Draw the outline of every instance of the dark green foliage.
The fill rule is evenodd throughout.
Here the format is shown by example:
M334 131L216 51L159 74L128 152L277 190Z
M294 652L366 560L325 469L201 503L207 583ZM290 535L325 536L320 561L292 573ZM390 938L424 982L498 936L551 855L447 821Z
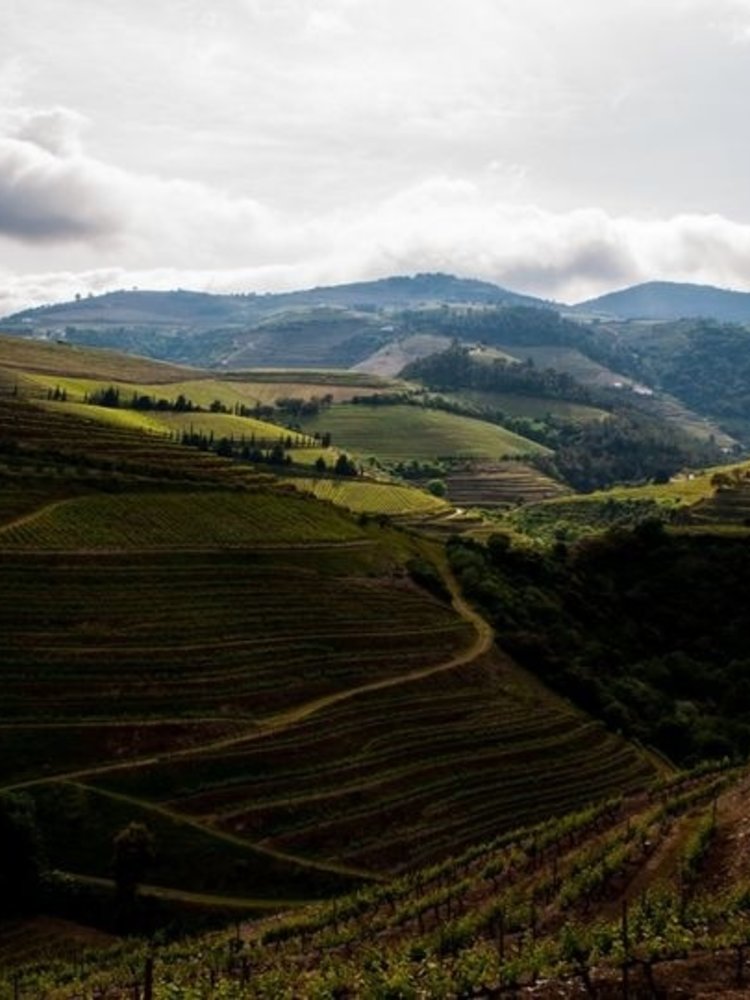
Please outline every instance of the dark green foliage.
M638 356L643 374L654 384L675 396L698 411L713 416L731 432L747 436L750 432L750 331L744 326L718 323L712 319L682 321L631 330L623 327L619 336Z
M422 332L441 333L463 341L501 347L548 346L573 347L599 363L625 374L632 374L635 362L631 351L608 332L592 325L585 325L564 319L552 309L523 306L478 309L430 311L425 310L403 314L402 320L406 328L413 333Z
M337 458L333 470L336 475L349 477L353 477L357 476L358 472L356 464L344 453L341 453Z
M144 823L132 822L116 834L113 840L113 869L118 898L122 904L130 904L134 900L139 884L156 858L156 846L154 836Z
M19 794L5 794L0 797L0 917L33 912L36 906L43 865L43 851L33 802L29 797Z
M683 467L706 465L718 459L718 453L710 446L704 445L660 421L629 407L619 407L608 420L579 424L563 424L557 421L555 439L550 435L545 443L556 449L554 456L538 456L533 461L543 472L561 478L579 491L586 492L621 483L665 482Z
M746 755L750 749L750 662L747 655L750 632L746 611L746 596L750 587L750 554L745 541L727 538L671 535L657 520L646 520L631 531L620 530L567 547L560 545L549 553L515 549L495 535L486 547L462 539L449 542L450 559L465 591L486 611L498 628L500 644L549 683L616 729L656 746L680 763L725 755Z
M466 388L490 392L527 394L552 399L560 399L588 404L598 403L593 393L578 383L572 376L549 369L538 369L532 362L514 363L497 358L491 361L478 361L472 358L467 348L454 343L448 350L423 358L408 365L401 374L405 378L418 380L434 391L448 391Z
M450 593L447 589L442 577L433 564L422 558L412 558L407 564L407 571L414 582L442 600L450 602Z

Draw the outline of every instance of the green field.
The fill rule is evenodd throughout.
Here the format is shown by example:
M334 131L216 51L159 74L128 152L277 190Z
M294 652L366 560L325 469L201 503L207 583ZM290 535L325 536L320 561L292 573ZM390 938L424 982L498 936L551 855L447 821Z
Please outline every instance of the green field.
M388 389L388 385L373 385L369 382L359 385L357 381L328 383L320 380L316 373L296 372L293 378L286 372L277 379L263 379L260 373L248 373L247 380L236 375L224 378L208 374L203 378L180 379L164 382L117 378L85 378L28 371L18 375L19 386L34 394L43 396L57 388L66 391L69 402L83 402L86 396L111 386L119 389L123 405L127 405L134 393L173 401L181 394L198 406L207 409L217 400L230 410L237 404L251 406L259 403L272 405L282 398L299 398L308 400L316 397L331 396L334 402L347 401L354 395L372 395ZM0 349L0 365L5 362Z
M397 461L412 459L426 460L444 457L470 457L496 460L508 455L545 453L547 449L500 427L476 419L421 407L400 405L389 406L351 405L341 404L313 418L302 418L301 425L306 432L330 432L334 446L365 456L374 455L387 460Z
M462 403L466 403L484 409L499 411L514 417L543 418L549 415L576 423L605 420L608 415L605 411L595 407L564 400L517 394L466 389L456 393L447 394L447 398Z
M326 500L357 513L367 513L392 515L415 514L429 514L451 510L450 505L445 501L426 492L409 486L392 483L382 483L357 479L318 479L295 478L287 481L293 486L322 500Z
M244 547L272 545L366 541L361 530L339 513L323 505L307 502L293 492L260 491L247 493L158 493L79 497L41 508L38 512L0 529L0 550L19 549L53 550L142 549L166 548L173 549Z
M186 433L193 433L208 436L233 438L238 441L254 439L258 445L271 445L290 436L294 445L301 451L305 445L312 444L312 439L279 425L249 417L241 417L230 414L198 412L190 413L141 411L124 408L114 408L71 402L44 402L43 406L65 413L119 427L164 435Z
M7 368L12 375L34 372L51 374L58 379L71 378L111 380L143 381L161 384L196 377L195 369L126 354L117 354L109 350L82 347L75 345L44 342L0 334L0 366Z

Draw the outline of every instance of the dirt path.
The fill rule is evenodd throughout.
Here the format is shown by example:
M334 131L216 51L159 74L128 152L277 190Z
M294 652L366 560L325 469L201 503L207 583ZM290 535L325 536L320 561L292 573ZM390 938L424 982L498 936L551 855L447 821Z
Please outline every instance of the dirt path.
M4 786L0 791L11 791L40 786L62 781L76 781L137 767L144 767L191 758L257 741L276 734L329 708L367 694L400 686L459 668L477 660L491 649L494 639L494 632L490 626L462 597L455 579L444 561L440 559L440 569L446 586L450 593L455 611L475 629L475 638L466 650L441 663L329 694L257 721L255 731L237 734L179 750L70 771Z

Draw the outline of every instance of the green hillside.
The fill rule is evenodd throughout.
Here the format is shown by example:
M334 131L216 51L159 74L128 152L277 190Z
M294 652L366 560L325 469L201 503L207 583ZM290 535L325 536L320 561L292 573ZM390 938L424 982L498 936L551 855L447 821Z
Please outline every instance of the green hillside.
M444 469L449 496L519 505L495 523L523 530L534 544L515 545L483 523L473 527L487 544L452 535L467 528L448 503L411 486L353 478L274 477L248 463L180 444L163 433L194 419L218 435L259 423L236 413L109 410L75 400L111 384L106 374L85 383L66 373L6 368L0 404L0 624L3 698L0 710L0 815L30 816L46 848L35 914L19 908L0 919L0 998L125 996L154 976L154 995L216 998L496 996L532 986L572 997L574 978L620 993L624 955L633 989L692 982L701 966L719 996L717 984L737 985L737 946L747 940L749 871L736 867L732 846L743 825L748 776L723 764L681 775L649 745L686 764L747 753L744 596L748 583L744 534L748 508L745 466L712 468L665 483L527 503L564 487L529 464L499 457L542 448L493 424L422 406L329 402L314 416L302 417L303 434L330 432L338 449L405 462L463 455ZM113 838L132 823L145 825L157 845L127 909L113 864ZM228 386L223 406L240 405L252 383L194 376L171 384L202 399ZM206 918L234 927L194 941L183 934ZM157 930L147 974L145 942L123 940L126 931ZM349 393L356 384L308 375L309 399L327 384ZM620 922L624 902L631 921L625 943ZM582 428L608 423L577 412ZM45 398L59 383L68 400ZM288 387L288 372L264 384ZM165 382L129 382L156 392ZM585 531L601 537L566 545ZM183 940L163 944L165 927ZM715 955L729 947L732 966Z
M375 406L342 404L311 418L303 418L300 423L306 432L330 432L333 442L337 447L353 451L363 456L375 455L384 459L395 461L413 459L426 460L444 457L467 457L495 459L510 455L543 454L546 448L496 425L472 418L416 406Z
M288 482L298 489L312 494L322 500L326 500L357 513L395 515L433 513L451 510L447 502L424 491L405 485L362 480L332 479L311 479L296 477Z
M184 446L116 418L110 425L91 418L91 404L25 398L11 389L0 401L4 422L0 491L1 612L3 705L0 726L2 789L31 796L52 866L69 873L106 929L112 836L130 821L145 822L160 842L159 862L150 875L150 898L181 913L242 907L248 912L330 894L414 864L435 860L483 835L622 788L642 788L654 766L640 751L555 698L493 650L491 629L462 599L439 546L371 520L361 523L341 509L400 515L412 521L442 517L449 505L411 487L357 480L297 482L335 502L321 502L240 462ZM499 428L441 413L429 425L443 443L479 429L495 442L509 440ZM50 906L59 916L70 914L68 889L56 888ZM202 418L247 419L225 414L198 414ZM67 381L71 394L91 388ZM410 419L422 409L400 407Z

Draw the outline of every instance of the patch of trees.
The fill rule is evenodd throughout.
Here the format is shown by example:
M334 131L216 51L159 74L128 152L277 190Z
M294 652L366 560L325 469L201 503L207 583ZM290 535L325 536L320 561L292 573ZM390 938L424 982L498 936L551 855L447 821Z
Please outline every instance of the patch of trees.
M0 794L0 918L35 912L45 863L41 836L38 828L34 803L30 797L16 793Z
M175 399L159 398L145 394L132 393L129 397L125 398L118 387L112 385L85 394L84 401L89 404L110 408L124 408L147 411L200 412L202 408L181 393Z
M499 643L546 682L615 729L656 747L680 764L693 763L703 758L747 755L750 750L750 633L745 600L750 584L750 561L744 540L713 536L673 535L655 521L645 521L631 530L620 529L567 546L561 543L546 551L513 548L507 536L493 535L486 546L464 539L452 539L447 546L452 566L466 594L481 607L497 628Z
M480 343L490 346L555 346L576 348L593 360L628 375L636 374L637 360L630 348L607 329L592 325L586 325L565 319L552 309L526 306L496 306L455 310L423 310L404 313L400 317L408 332L442 334L465 342Z
M622 483L667 482L672 475L686 466L704 466L720 460L720 454L713 446L700 442L665 423L631 408L623 406L612 413L609 419L578 424L555 420L547 421L543 443L554 449L554 455L534 456L533 463L547 474L561 479L579 491L586 492Z
M306 399L299 397L281 397L276 400L276 408L281 412L295 418L315 416L332 405L333 401L333 395L328 393L321 397L315 396Z
M272 443L256 439L255 434L249 437L215 436L213 432L206 433L192 430L180 432L178 439L179 443L205 451L211 451L222 457L247 461L256 464L266 464L274 466L290 465L293 459L287 454L287 450L297 446L291 436L286 436Z
M378 406L389 406L414 403L414 394L407 392L393 392L389 393L375 393L368 395L354 395L351 399L351 404L377 407Z
M434 391L443 392L463 389L537 396L545 398L578 402L592 405L597 402L595 395L579 383L570 375L550 369L538 369L531 360L520 362L509 362L500 358L480 361L473 357L469 350L456 342L446 351L417 360L406 366L401 373L404 378L418 380Z

